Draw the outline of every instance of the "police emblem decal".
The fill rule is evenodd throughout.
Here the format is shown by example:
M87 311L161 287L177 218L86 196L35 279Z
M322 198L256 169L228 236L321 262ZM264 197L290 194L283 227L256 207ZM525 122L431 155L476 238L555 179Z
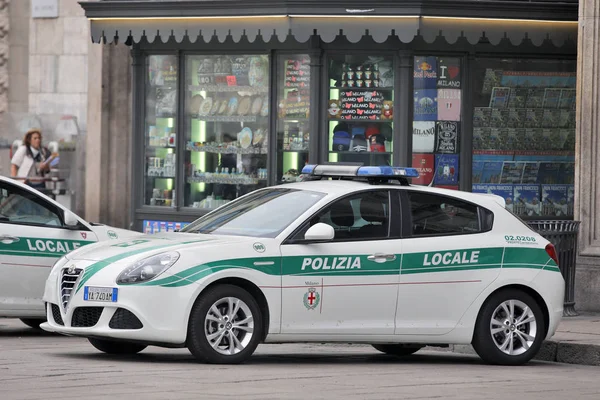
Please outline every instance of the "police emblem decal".
M83 239L86 239L87 237L87 233L85 232L80 232L81 235Z
M262 243L258 242L253 244L253 249L257 252L261 253L265 252L266 248L266 246Z
M307 290L309 291L304 294L303 301L304 306L309 310L314 310L318 305L320 301L320 294L318 293L316 288L310 288Z

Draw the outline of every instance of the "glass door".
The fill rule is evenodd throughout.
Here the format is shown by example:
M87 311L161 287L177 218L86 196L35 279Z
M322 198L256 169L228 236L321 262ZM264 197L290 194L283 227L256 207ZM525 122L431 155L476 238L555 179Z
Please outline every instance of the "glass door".
M393 56L360 55L332 55L329 59L329 99L327 105L328 131L328 162L357 162L366 165L392 165L393 137L394 67Z
M144 188L144 205L162 207L175 207L175 186L177 169L176 152L178 97L178 58L174 55L149 55L147 60L146 111L144 143L145 153Z
M189 55L185 57L186 73L186 102L185 123L186 137L185 165L186 177L184 206L205 209L213 209L267 184L267 156L269 117L269 57L265 55Z
M276 180L277 184L296 181L304 165L308 163L310 136L309 122L310 98L310 56L302 55L283 55L279 57L278 62L279 79L278 94L277 147L277 171Z

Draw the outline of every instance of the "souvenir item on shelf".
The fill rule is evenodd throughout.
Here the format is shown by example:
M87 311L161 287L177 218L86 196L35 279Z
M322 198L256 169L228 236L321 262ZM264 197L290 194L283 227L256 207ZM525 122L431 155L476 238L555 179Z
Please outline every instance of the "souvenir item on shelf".
M245 149L249 147L251 145L252 141L252 131L250 128L246 127L239 132L238 136L238 140L240 143L241 147Z
M214 77L213 73L214 69L214 62L212 57L206 57L200 61L197 72L198 84L201 85L209 85L214 83Z
M238 109L237 111L238 115L243 116L247 115L250 110L251 106L251 97L242 97L242 98L239 103Z
M199 115L203 116L207 116L210 112L211 111L213 102L211 97L206 97L202 102L200 106L199 113Z
M251 109L251 114L254 115L259 115L259 113L260 113L263 101L262 97L258 96L254 99Z
M214 99L213 102L212 107L210 111L210 115L216 115L218 110L219 110L221 103L221 101L217 99Z
M229 100L227 108L227 115L231 116L232 115L237 111L238 107L239 101L237 96L234 96L229 99Z
M256 146L260 144L264 138L265 132L261 127L254 132L252 139L252 145Z
M269 103L268 96L265 96L263 99L261 108L260 115L264 117L268 116L269 112Z
M268 64L264 58L259 56L255 57L251 57L249 60L249 66L248 77L250 86L257 87L264 87L267 85L268 69Z
M232 73L236 79L237 86L249 86L248 72L249 74L249 60L245 57L235 57L232 63Z
M189 106L188 113L194 115L198 114L200 107L201 103L203 102L204 98L201 94L197 94L193 96L192 97L189 104Z
M224 99L220 101L220 103L218 111L218 115L224 115L227 110L228 105L229 101L228 99Z

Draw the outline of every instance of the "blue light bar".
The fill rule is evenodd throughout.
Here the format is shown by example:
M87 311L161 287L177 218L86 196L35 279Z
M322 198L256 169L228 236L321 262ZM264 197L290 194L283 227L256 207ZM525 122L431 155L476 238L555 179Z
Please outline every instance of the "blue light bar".
M301 172L301 174L312 174L314 171L317 165L312 165L308 164L304 166Z
M408 178L418 178L419 174L418 170L414 168L397 167L383 166L380 167L376 166L367 166L363 167L360 167L357 172L357 176L378 177L396 177L398 176Z
M419 174L418 170L414 168L383 166L366 166L325 164L327 165L316 165L306 165L302 170L302 174L327 177L327 176L334 177L359 177L382 178L396 178L400 177L405 178L418 178Z

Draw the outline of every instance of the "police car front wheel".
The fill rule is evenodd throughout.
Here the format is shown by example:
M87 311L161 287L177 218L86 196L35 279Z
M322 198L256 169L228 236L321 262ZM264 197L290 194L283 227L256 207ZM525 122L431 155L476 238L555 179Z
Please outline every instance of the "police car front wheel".
M258 304L251 294L242 288L237 286L223 284L208 289L198 299L192 310L188 330L188 339L187 344L190 351L199 361L220 364L236 364L246 361L253 353L261 340L263 333L262 315Z
M511 365L519 365L527 362L536 355L540 348L545 335L545 323L541 309L537 302L529 294L517 289L511 288L496 292L486 301L481 310L476 325L472 344L479 356L485 361L492 364Z

